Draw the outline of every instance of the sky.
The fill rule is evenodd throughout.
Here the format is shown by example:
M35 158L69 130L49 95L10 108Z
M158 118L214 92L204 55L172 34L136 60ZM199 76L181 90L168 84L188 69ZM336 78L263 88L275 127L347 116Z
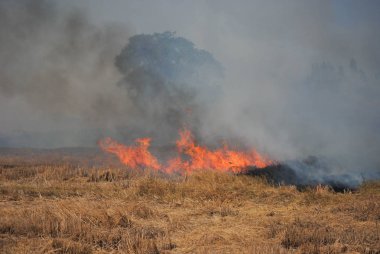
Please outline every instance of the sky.
M280 160L292 159L313 155L327 156L356 170L363 168L378 169L380 164L380 82L380 2L375 0L317 1L286 0L282 1L215 0L205 1L141 0L17 1L6 1L0 4L1 17L0 34L0 62L1 66L0 95L0 146L54 147L69 146L94 146L101 135L110 135L126 141L126 131L120 131L120 127L132 120L128 116L132 107L125 90L116 84L123 77L114 65L114 60L131 36L144 33L149 34L170 31L193 42L196 47L210 52L225 68L225 77L221 84L223 95L218 98L217 106L204 113L199 127L201 135L206 139L218 136L233 136Z

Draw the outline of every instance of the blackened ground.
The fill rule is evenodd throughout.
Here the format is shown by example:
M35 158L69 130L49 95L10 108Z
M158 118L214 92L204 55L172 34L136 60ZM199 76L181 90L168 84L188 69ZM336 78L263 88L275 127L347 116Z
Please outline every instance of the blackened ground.
M339 192L343 192L349 190L356 190L355 186L348 184L343 182L338 179L328 179L321 181L305 178L305 175L297 174L297 171L286 164L280 164L271 165L264 168L249 167L245 170L243 174L254 176L264 177L270 183L276 185L293 185L297 187L297 189L301 190L319 185L330 186L334 191Z

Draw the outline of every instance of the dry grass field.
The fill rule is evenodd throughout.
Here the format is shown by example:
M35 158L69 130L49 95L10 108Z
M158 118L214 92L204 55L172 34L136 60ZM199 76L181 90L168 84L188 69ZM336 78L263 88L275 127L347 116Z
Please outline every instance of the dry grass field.
M85 163L80 165L59 161L38 163L38 159L21 160L19 156L1 156L0 161L0 253L199 253L364 253L380 253L380 182L367 182L354 191L337 193L326 187L321 186L300 191L293 186L272 186L263 179L249 176L210 172L202 172L186 176L167 176L149 172L131 172L115 162L114 166L90 166Z

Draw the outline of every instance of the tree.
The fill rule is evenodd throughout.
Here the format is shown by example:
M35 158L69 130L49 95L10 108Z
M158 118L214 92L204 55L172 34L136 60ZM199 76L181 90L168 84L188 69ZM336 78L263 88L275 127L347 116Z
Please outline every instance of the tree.
M223 77L223 68L208 51L195 48L193 43L186 39L177 36L171 32L150 34L142 34L131 37L127 45L116 58L115 63L117 67L124 76L120 84L128 89L128 93L135 106L139 111L137 115L142 118L146 129L151 125L156 126L155 131L160 137L168 132L172 135L173 128L177 129L185 125L196 125L200 118L200 112L211 98L218 92L218 81Z

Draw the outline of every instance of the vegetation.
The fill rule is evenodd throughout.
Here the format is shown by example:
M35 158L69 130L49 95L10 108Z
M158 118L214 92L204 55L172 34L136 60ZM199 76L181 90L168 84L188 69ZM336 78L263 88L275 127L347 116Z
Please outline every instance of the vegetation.
M72 165L68 163L41 163L22 161L9 157L1 157L0 165L0 253L7 253L277 253L380 253L380 182L369 182L364 184L355 192L335 193L330 188L321 186L300 191L293 186L271 186L263 179L249 176L210 172L203 172L185 176L170 176L149 172L132 172L122 167L96 167Z

